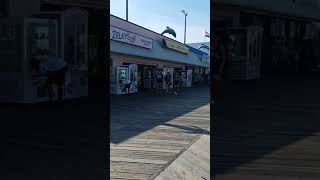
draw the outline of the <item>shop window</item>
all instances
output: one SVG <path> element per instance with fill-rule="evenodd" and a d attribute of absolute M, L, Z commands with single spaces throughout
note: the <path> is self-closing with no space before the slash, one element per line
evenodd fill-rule
<path fill-rule="evenodd" d="M 85 28 L 85 26 L 81 24 L 75 24 L 77 25 L 71 24 L 73 25 L 69 25 L 66 27 L 69 31 L 70 32 L 66 38 L 65 47 L 66 52 L 65 53 L 65 57 L 66 61 L 72 64 L 79 65 L 83 65 L 87 64 L 86 39 Z"/>
<path fill-rule="evenodd" d="M 64 28 L 65 26 L 64 33 L 64 55 L 65 61 L 73 65 L 80 66 L 85 66 L 88 64 L 89 50 L 88 46 L 87 17 L 87 12 L 77 9 L 70 9 L 65 12 L 64 17 Z M 90 39 L 90 43 L 93 47 L 90 46 L 90 58 L 92 58 L 95 54 L 96 49 L 95 48 L 96 41 L 95 37 Z"/>

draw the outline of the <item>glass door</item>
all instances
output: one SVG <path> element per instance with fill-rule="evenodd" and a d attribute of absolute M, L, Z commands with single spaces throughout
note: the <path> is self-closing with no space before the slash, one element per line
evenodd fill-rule
<path fill-rule="evenodd" d="M 57 26 L 56 21 L 43 19 L 28 19 L 27 22 L 26 31 L 27 37 L 26 35 L 27 44 L 26 48 L 27 56 L 26 58 L 28 67 L 28 75 L 31 79 L 30 84 L 32 88 L 31 93 L 32 91 L 32 98 L 37 98 L 33 100 L 47 97 L 46 87 L 45 89 L 46 76 L 42 72 L 40 67 L 43 62 L 47 60 L 49 56 L 53 57 L 57 57 Z"/>
<path fill-rule="evenodd" d="M 72 97 L 87 96 L 88 90 L 88 56 L 89 58 L 88 49 L 88 15 L 86 11 L 77 8 L 73 8 L 65 11 L 63 15 L 63 24 L 64 30 L 63 28 L 64 35 L 63 33 L 64 45 L 64 60 L 68 63 L 69 67 L 69 71 L 67 74 L 67 79 L 70 79 L 66 85 L 70 90 L 66 97 Z"/>

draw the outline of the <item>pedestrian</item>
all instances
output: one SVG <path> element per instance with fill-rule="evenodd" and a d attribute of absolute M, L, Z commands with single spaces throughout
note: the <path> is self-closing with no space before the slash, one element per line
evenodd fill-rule
<path fill-rule="evenodd" d="M 174 83 L 173 81 L 174 85 L 174 93 L 177 97 L 179 88 L 180 80 L 178 74 L 175 74 L 174 79 Z"/>
<path fill-rule="evenodd" d="M 48 91 L 49 100 L 50 102 L 54 102 L 53 97 L 54 99 L 54 94 L 53 85 L 55 85 L 59 88 L 57 88 L 58 98 L 58 102 L 62 103 L 64 94 L 63 92 L 65 85 L 65 75 L 68 69 L 67 63 L 61 58 L 57 58 L 51 53 L 46 61 L 40 64 L 41 71 L 45 73 L 47 78 L 46 85 L 46 87 Z"/>
<path fill-rule="evenodd" d="M 168 95 L 170 86 L 171 84 L 171 75 L 168 71 L 165 75 L 164 79 L 165 81 L 166 93 L 164 94 Z"/>
<path fill-rule="evenodd" d="M 130 79 L 126 79 L 121 82 L 124 84 L 124 88 L 127 95 L 128 94 L 130 93 L 130 89 L 131 87 L 132 81 L 128 80 Z"/>
<path fill-rule="evenodd" d="M 163 87 L 164 83 L 164 79 L 163 74 L 161 71 L 158 71 L 156 79 L 157 88 L 156 86 L 157 92 L 157 94 L 160 95 L 162 94 Z"/>

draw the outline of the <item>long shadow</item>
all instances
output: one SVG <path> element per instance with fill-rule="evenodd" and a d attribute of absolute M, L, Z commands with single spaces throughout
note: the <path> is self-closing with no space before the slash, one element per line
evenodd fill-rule
<path fill-rule="evenodd" d="M 106 139 L 106 127 L 102 126 L 105 122 L 101 121 L 106 118 L 105 103 L 103 104 L 86 100 L 67 101 L 63 107 L 55 106 L 44 103 L 36 104 L 32 106 L 25 106 L 10 104 L 4 105 L 2 104 L 0 110 L 1 145 L 0 166 L 0 179 L 21 179 L 27 177 L 27 179 L 93 179 L 106 176 L 101 173 L 106 171 L 100 168 L 105 167 L 106 147 L 104 146 Z"/>
<path fill-rule="evenodd" d="M 311 136 L 320 131 L 320 123 L 319 119 L 320 115 L 320 90 L 319 75 L 314 74 L 307 76 L 276 76 L 259 81 L 239 82 L 225 82 L 221 95 L 221 101 L 216 102 L 215 109 L 216 113 L 215 126 L 215 133 L 212 156 L 213 164 L 213 171 L 215 176 L 226 174 L 246 164 L 259 159 L 268 154 L 301 140 Z M 303 165 L 296 164 L 295 166 L 307 166 L 307 165 L 319 167 L 320 163 L 310 162 L 306 161 Z M 311 171 L 303 175 L 320 178 L 320 173 Z M 263 173 L 270 173 L 277 174 L 276 170 L 272 172 L 267 170 Z M 281 158 L 288 158 L 288 164 L 293 157 L 289 156 Z M 272 165 L 277 165 L 280 161 L 275 161 Z M 265 164 L 266 168 L 271 164 Z M 308 144 L 304 145 L 308 148 Z M 255 173 L 254 170 L 250 173 Z M 300 175 L 297 172 L 296 176 Z M 266 170 L 262 168 L 262 171 Z"/>
<path fill-rule="evenodd" d="M 210 132 L 208 130 L 200 128 L 201 127 L 193 126 L 189 127 L 180 125 L 176 125 L 165 123 L 165 126 L 175 127 L 176 128 L 184 130 L 188 133 L 195 134 L 201 134 L 210 135 Z"/>
<path fill-rule="evenodd" d="M 177 96 L 158 96 L 149 94 L 144 96 L 143 95 L 137 96 L 114 96 L 111 98 L 110 125 L 110 143 L 120 143 L 139 134 L 147 131 L 157 126 L 166 124 L 167 122 L 185 114 L 193 111 L 196 109 L 208 104 L 210 96 L 208 87 L 194 87 L 192 88 L 186 89 Z"/>

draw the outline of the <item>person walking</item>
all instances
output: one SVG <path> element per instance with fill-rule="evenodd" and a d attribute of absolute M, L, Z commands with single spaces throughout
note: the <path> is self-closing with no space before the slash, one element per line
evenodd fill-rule
<path fill-rule="evenodd" d="M 57 58 L 49 54 L 49 58 L 44 62 L 40 64 L 41 71 L 45 73 L 47 78 L 46 85 L 46 87 L 48 91 L 49 100 L 50 102 L 54 102 L 54 94 L 53 85 L 57 86 L 58 99 L 57 101 L 61 103 L 63 102 L 64 90 L 63 92 L 65 85 L 65 75 L 68 69 L 67 63 L 61 58 Z"/>
<path fill-rule="evenodd" d="M 125 81 L 124 79 L 122 83 L 124 84 L 124 88 L 127 95 L 130 93 L 130 89 L 131 87 L 132 81 L 128 80 L 130 79 L 125 79 Z"/>
<path fill-rule="evenodd" d="M 174 85 L 174 93 L 177 97 L 178 94 L 180 82 L 180 79 L 178 74 L 175 74 L 174 79 L 174 83 L 173 81 Z"/>
<path fill-rule="evenodd" d="M 168 71 L 165 75 L 164 79 L 165 81 L 166 87 L 165 85 L 166 89 L 166 93 L 164 94 L 168 95 L 170 86 L 171 84 L 171 75 Z"/>
<path fill-rule="evenodd" d="M 160 70 L 157 74 L 156 80 L 157 88 L 156 86 L 157 92 L 158 95 L 162 95 L 163 88 L 164 84 L 164 79 L 163 74 Z"/>

